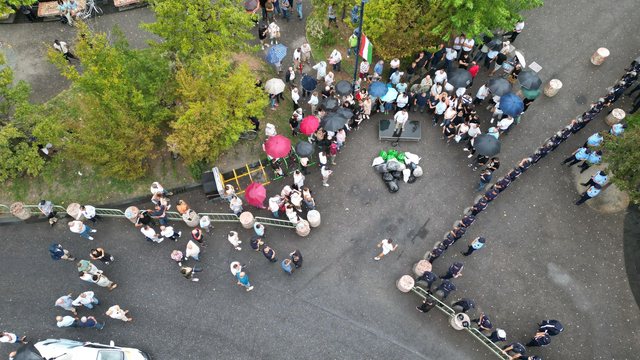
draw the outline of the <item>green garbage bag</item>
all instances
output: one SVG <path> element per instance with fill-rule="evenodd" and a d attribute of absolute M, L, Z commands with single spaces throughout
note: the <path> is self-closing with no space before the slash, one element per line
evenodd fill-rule
<path fill-rule="evenodd" d="M 396 159 L 398 154 L 397 150 L 390 149 L 392 150 L 387 151 L 388 159 L 386 160 L 393 159 L 391 158 Z"/>
<path fill-rule="evenodd" d="M 380 157 L 384 159 L 383 160 L 387 161 L 388 155 L 387 151 L 381 150 L 379 154 Z"/>
<path fill-rule="evenodd" d="M 404 162 L 405 158 L 405 154 L 406 153 L 403 152 L 399 153 L 396 157 L 396 159 L 400 161 L 400 162 Z"/>

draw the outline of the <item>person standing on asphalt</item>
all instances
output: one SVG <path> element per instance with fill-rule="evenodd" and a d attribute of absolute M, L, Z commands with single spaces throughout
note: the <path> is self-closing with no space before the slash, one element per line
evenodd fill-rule
<path fill-rule="evenodd" d="M 180 272 L 185 278 L 194 282 L 198 282 L 199 280 L 198 278 L 194 277 L 196 273 L 200 272 L 203 270 L 201 268 L 195 267 L 189 267 L 183 266 L 180 268 Z"/>
<path fill-rule="evenodd" d="M 514 353 L 517 355 L 510 358 L 514 359 L 518 359 L 517 358 L 525 356 L 526 352 L 526 350 L 525 346 L 520 343 L 516 342 L 514 342 L 504 347 L 503 350 L 504 353 L 510 355 L 510 353 Z"/>
<path fill-rule="evenodd" d="M 289 254 L 291 260 L 295 268 L 297 269 L 301 267 L 303 262 L 303 258 L 300 251 L 297 249 L 295 250 Z"/>
<path fill-rule="evenodd" d="M 430 296 L 425 297 L 425 298 L 420 306 L 416 306 L 416 310 L 422 313 L 426 313 L 430 311 L 431 309 L 435 307 L 436 303 Z"/>
<path fill-rule="evenodd" d="M 497 329 L 493 331 L 489 338 L 492 342 L 496 343 L 497 342 L 502 342 L 506 341 L 506 331 L 502 329 L 498 328 Z"/>
<path fill-rule="evenodd" d="M 254 235 L 250 240 L 250 245 L 252 249 L 258 252 L 262 251 L 261 250 L 261 246 L 264 245 L 264 242 L 260 236 Z"/>
<path fill-rule="evenodd" d="M 237 284 L 244 287 L 247 292 L 251 291 L 254 287 L 250 284 L 248 275 L 243 271 L 241 271 L 236 274 L 237 282 Z"/>
<path fill-rule="evenodd" d="M 100 273 L 101 274 L 96 274 L 91 276 L 91 282 L 92 282 L 101 287 L 104 287 L 111 291 L 116 288 L 118 284 L 112 281 L 105 275 Z"/>
<path fill-rule="evenodd" d="M 47 200 L 41 200 L 39 204 L 38 205 L 38 209 L 46 216 L 48 220 L 50 225 L 53 226 L 58 220 L 57 216 L 56 218 L 57 213 L 54 209 L 54 206 L 52 202 Z"/>
<path fill-rule="evenodd" d="M 475 303 L 472 299 L 462 298 L 451 305 L 453 309 L 459 312 L 465 313 L 470 310 L 475 308 Z"/>
<path fill-rule="evenodd" d="M 92 229 L 81 222 L 82 221 L 74 220 L 76 221 L 72 221 L 68 222 L 68 225 L 71 232 L 76 233 L 85 238 L 89 240 L 94 240 L 94 238 L 89 234 L 94 233 L 98 231 L 94 229 Z"/>
<path fill-rule="evenodd" d="M 601 146 L 604 139 L 604 137 L 599 133 L 595 133 L 588 137 L 586 141 L 582 147 L 587 148 L 596 148 Z"/>
<path fill-rule="evenodd" d="M 84 205 L 80 206 L 80 213 L 85 219 L 89 220 L 95 225 L 99 217 L 96 213 L 96 208 L 90 205 Z"/>
<path fill-rule="evenodd" d="M 431 290 L 433 284 L 438 278 L 436 274 L 430 271 L 425 271 L 421 276 L 416 279 L 416 281 L 423 281 L 427 283 L 427 291 Z"/>
<path fill-rule="evenodd" d="M 555 336 L 560 334 L 564 329 L 563 325 L 558 321 L 556 320 L 544 320 L 539 324 L 538 332 L 545 332 L 550 336 Z"/>
<path fill-rule="evenodd" d="M 588 148 L 583 146 L 579 148 L 575 151 L 569 157 L 565 159 L 562 163 L 563 164 L 569 163 L 570 167 L 576 164 L 581 161 L 585 161 L 588 159 L 589 155 L 592 152 Z"/>
<path fill-rule="evenodd" d="M 189 241 L 186 246 L 185 254 L 185 258 L 183 259 L 187 260 L 191 257 L 197 261 L 201 261 L 199 259 L 200 249 L 198 245 L 192 240 L 189 240 Z"/>
<path fill-rule="evenodd" d="M 19 343 L 25 344 L 27 343 L 26 338 L 26 336 L 19 336 L 14 333 L 8 332 L 3 332 L 0 332 L 0 343 L 16 343 L 21 342 Z"/>
<path fill-rule="evenodd" d="M 104 327 L 105 323 L 103 321 L 102 323 L 98 322 L 96 318 L 92 316 L 86 316 L 88 317 L 82 316 L 84 317 L 81 317 L 77 327 L 82 328 L 94 328 L 98 330 L 102 330 Z"/>
<path fill-rule="evenodd" d="M 124 310 L 119 307 L 119 305 L 114 305 L 109 308 L 105 314 L 113 319 L 120 320 L 125 321 L 123 322 L 128 322 L 133 320 L 132 317 L 128 317 L 127 315 L 129 312 L 128 310 Z"/>
<path fill-rule="evenodd" d="M 471 321 L 477 323 L 479 330 L 484 331 L 491 331 L 493 327 L 493 326 L 490 319 L 485 313 L 481 313 L 480 317 Z"/>
<path fill-rule="evenodd" d="M 161 232 L 160 235 L 164 237 L 172 240 L 176 242 L 177 242 L 179 237 L 181 237 L 182 233 L 181 231 L 175 232 L 172 226 L 167 226 L 161 225 L 160 228 Z M 200 219 L 202 220 L 204 217 Z"/>
<path fill-rule="evenodd" d="M 462 276 L 463 264 L 459 262 L 454 262 L 449 268 L 447 273 L 444 275 L 440 276 L 441 279 L 445 279 L 458 278 Z"/>
<path fill-rule="evenodd" d="M 202 230 L 199 228 L 195 228 L 191 231 L 192 239 L 194 240 L 202 247 L 206 247 L 206 245 L 204 243 L 204 236 Z"/>
<path fill-rule="evenodd" d="M 78 319 L 77 317 L 67 316 L 56 316 L 56 323 L 57 327 L 61 328 L 68 327 L 78 327 L 79 323 Z"/>
<path fill-rule="evenodd" d="M 243 242 L 239 239 L 238 233 L 234 231 L 230 231 L 227 238 L 228 240 L 234 248 L 235 250 L 240 251 L 242 247 L 238 246 Z"/>
<path fill-rule="evenodd" d="M 266 259 L 273 263 L 276 262 L 277 262 L 276 251 L 271 248 L 268 246 L 266 245 L 262 248 L 262 252 Z"/>
<path fill-rule="evenodd" d="M 73 302 L 72 293 L 59 297 L 56 301 L 54 305 L 60 307 L 65 310 L 72 312 L 75 315 L 77 315 L 77 311 L 73 305 Z"/>
<path fill-rule="evenodd" d="M 258 28 L 258 34 L 261 46 L 261 49 L 264 50 L 266 45 L 268 48 L 270 45 L 266 40 L 268 33 L 269 33 L 267 25 L 264 21 L 261 21 L 261 22 Z M 264 11 L 265 11 L 263 7 L 262 9 Z M 262 3 L 263 0 L 261 0 Z"/>
<path fill-rule="evenodd" d="M 49 248 L 49 251 L 52 259 L 58 261 L 56 260 L 61 260 L 74 261 L 75 257 L 72 256 L 68 250 L 64 249 L 61 244 L 56 243 L 52 243 Z"/>
<path fill-rule="evenodd" d="M 542 347 L 546 346 L 550 344 L 551 337 L 545 332 L 537 332 L 529 343 L 526 344 L 527 347 Z"/>
<path fill-rule="evenodd" d="M 436 294 L 439 294 L 438 293 L 442 294 L 442 298 L 445 299 L 449 296 L 451 292 L 455 291 L 458 288 L 451 281 L 447 280 L 443 280 L 436 290 Z"/>
<path fill-rule="evenodd" d="M 438 258 L 444 253 L 444 249 L 440 247 L 434 247 L 436 248 L 432 249 L 430 253 L 428 254 L 427 259 L 429 262 L 433 264 L 437 258 Z"/>
<path fill-rule="evenodd" d="M 327 187 L 331 186 L 328 183 L 329 178 L 333 171 L 331 170 L 326 166 L 322 166 L 321 168 L 322 182 L 323 186 Z"/>
<path fill-rule="evenodd" d="M 95 293 L 92 291 L 88 291 L 81 293 L 72 303 L 72 305 L 77 306 L 83 306 L 89 309 L 93 309 L 94 307 L 95 306 L 100 304 L 100 303 L 97 297 L 95 297 Z"/>
<path fill-rule="evenodd" d="M 268 203 L 268 207 L 269 211 L 271 211 L 274 218 L 279 218 L 279 214 L 280 204 L 281 199 L 279 195 L 274 195 L 276 196 L 270 197 Z"/>
<path fill-rule="evenodd" d="M 292 275 L 292 273 L 294 270 L 294 268 L 292 262 L 290 258 L 287 258 L 281 261 L 281 267 L 283 271 L 289 275 Z"/>
<path fill-rule="evenodd" d="M 602 150 L 598 150 L 590 153 L 587 159 L 583 161 L 583 163 L 579 165 L 580 169 L 580 173 L 582 173 L 587 170 L 591 166 L 600 164 L 602 160 Z"/>
<path fill-rule="evenodd" d="M 96 266 L 89 261 L 87 260 L 80 260 L 77 264 L 77 271 L 80 272 L 85 272 L 92 275 L 99 274 L 103 272 L 104 271 L 99 270 Z"/>
<path fill-rule="evenodd" d="M 582 186 L 590 186 L 598 184 L 602 187 L 607 183 L 608 179 L 608 178 L 605 172 L 600 170 L 601 171 L 596 172 L 586 183 L 581 183 Z"/>
<path fill-rule="evenodd" d="M 574 204 L 576 205 L 580 205 L 587 201 L 588 200 L 600 194 L 602 188 L 600 184 L 595 184 L 591 186 L 581 195 L 581 198 Z"/>
<path fill-rule="evenodd" d="M 487 184 L 491 182 L 492 178 L 492 174 L 493 172 L 489 169 L 484 169 L 480 174 L 480 180 L 476 189 L 477 193 L 483 190 Z"/>
<path fill-rule="evenodd" d="M 377 256 L 373 258 L 377 261 L 382 259 L 382 257 L 383 257 L 391 252 L 396 250 L 398 245 L 397 244 L 393 244 L 393 239 L 389 238 L 390 239 L 384 239 L 380 242 L 377 245 L 377 247 L 382 249 L 381 253 L 377 255 Z"/>
<path fill-rule="evenodd" d="M 467 256 L 471 255 L 473 252 L 480 249 L 485 245 L 486 239 L 482 237 L 476 237 L 471 243 L 468 247 L 467 251 L 465 252 L 461 252 L 462 255 Z"/>
<path fill-rule="evenodd" d="M 65 59 L 69 62 L 71 62 L 71 59 L 79 60 L 74 54 L 70 52 L 68 45 L 66 42 L 55 39 L 54 41 L 53 48 L 57 51 L 61 53 Z"/>
<path fill-rule="evenodd" d="M 160 238 L 153 228 L 152 228 L 148 225 L 144 225 L 140 230 L 143 235 L 144 235 L 146 240 L 151 242 L 160 243 L 164 240 L 164 238 Z"/>
<path fill-rule="evenodd" d="M 153 210 L 149 211 L 150 215 L 153 219 L 157 219 L 159 224 L 162 226 L 167 226 L 168 224 L 168 219 L 166 213 L 166 206 L 162 205 L 156 205 Z"/>
<path fill-rule="evenodd" d="M 242 200 L 238 197 L 234 195 L 233 195 L 230 201 L 230 208 L 233 213 L 237 216 L 239 217 L 240 215 L 243 211 L 243 204 Z"/>

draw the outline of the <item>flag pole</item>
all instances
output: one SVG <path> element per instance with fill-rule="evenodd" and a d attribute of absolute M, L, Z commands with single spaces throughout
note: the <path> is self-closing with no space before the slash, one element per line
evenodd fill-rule
<path fill-rule="evenodd" d="M 353 83 L 352 87 L 355 94 L 355 88 L 357 80 L 358 71 L 359 71 L 358 67 L 360 50 L 361 44 L 361 40 L 363 35 L 362 30 L 363 21 L 364 7 L 368 0 L 361 0 L 360 11 L 360 16 L 358 29 L 358 33 L 357 48 L 355 56 L 355 63 L 353 79 Z"/>

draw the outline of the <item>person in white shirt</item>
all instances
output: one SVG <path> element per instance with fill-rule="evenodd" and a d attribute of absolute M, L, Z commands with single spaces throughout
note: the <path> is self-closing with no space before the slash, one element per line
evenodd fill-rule
<path fill-rule="evenodd" d="M 340 52 L 336 49 L 334 49 L 331 53 L 328 59 L 329 63 L 333 66 L 333 71 L 338 71 L 338 73 L 341 69 L 341 63 L 342 57 Z"/>
<path fill-rule="evenodd" d="M 322 182 L 323 186 L 327 187 L 329 186 L 328 181 L 330 176 L 333 172 L 333 171 L 327 168 L 324 164 L 321 168 Z"/>
<path fill-rule="evenodd" d="M 200 248 L 193 240 L 189 240 L 186 247 L 184 260 L 188 260 L 191 257 L 197 261 L 199 261 Z"/>
<path fill-rule="evenodd" d="M 298 103 L 298 102 L 300 98 L 299 91 L 297 87 L 294 87 L 291 91 L 291 96 L 294 110 L 299 108 L 300 107 Z"/>
<path fill-rule="evenodd" d="M 279 218 L 279 214 L 280 204 L 281 199 L 279 195 L 272 196 L 274 197 L 269 198 L 268 204 L 268 208 L 272 213 L 274 218 Z"/>
<path fill-rule="evenodd" d="M 301 190 L 304 186 L 305 177 L 301 172 L 300 170 L 295 170 L 293 175 L 294 187 L 299 190 Z"/>
<path fill-rule="evenodd" d="M 131 321 L 134 319 L 131 317 L 126 316 L 129 312 L 128 310 L 124 310 L 117 305 L 114 305 L 109 308 L 105 314 L 113 319 L 120 320 L 127 322 Z"/>
<path fill-rule="evenodd" d="M 506 133 L 514 122 L 514 118 L 510 116 L 508 116 L 498 121 L 496 125 L 500 132 L 501 133 Z"/>
<path fill-rule="evenodd" d="M 268 31 L 271 45 L 276 44 L 278 44 L 278 39 L 280 36 L 280 29 L 278 25 L 274 22 L 271 22 L 268 27 Z"/>
<path fill-rule="evenodd" d="M 327 158 L 325 153 L 324 152 L 320 152 L 318 153 L 319 161 L 320 166 L 325 166 L 327 163 Z"/>
<path fill-rule="evenodd" d="M 301 47 L 301 62 L 304 63 L 309 63 L 311 54 L 311 47 L 309 43 L 307 42 L 305 42 Z"/>
<path fill-rule="evenodd" d="M 69 62 L 73 59 L 80 60 L 72 53 L 71 53 L 66 42 L 62 41 L 60 41 L 56 39 L 53 45 L 54 49 L 61 53 L 65 59 Z"/>
<path fill-rule="evenodd" d="M 359 79 L 363 81 L 367 81 L 369 73 L 370 67 L 370 65 L 366 59 L 362 59 L 362 61 L 359 67 Z"/>
<path fill-rule="evenodd" d="M 205 215 L 201 217 L 199 223 L 200 227 L 208 233 L 211 229 L 212 227 L 210 218 L 206 215 Z"/>
<path fill-rule="evenodd" d="M 179 237 L 181 237 L 182 233 L 181 231 L 175 232 L 172 226 L 161 226 L 160 228 L 161 232 L 161 236 L 165 237 L 177 242 Z M 208 216 L 207 219 L 208 221 Z"/>
<path fill-rule="evenodd" d="M 400 92 L 397 97 L 396 100 L 396 106 L 398 111 L 404 109 L 407 105 L 409 101 L 409 97 L 405 94 L 406 93 Z"/>
<path fill-rule="evenodd" d="M 14 333 L 6 332 L 0 332 L 0 343 L 16 343 L 20 342 L 24 344 L 28 342 L 26 342 L 26 337 L 24 336 L 20 337 Z"/>
<path fill-rule="evenodd" d="M 394 116 L 395 125 L 395 129 L 394 132 L 396 132 L 400 130 L 404 130 L 405 125 L 408 120 L 408 114 L 405 108 L 400 110 Z"/>
<path fill-rule="evenodd" d="M 311 115 L 315 115 L 317 107 L 319 103 L 318 94 L 317 92 L 313 92 L 308 102 L 308 103 L 310 106 L 311 111 Z"/>
<path fill-rule="evenodd" d="M 321 61 L 317 63 L 312 67 L 312 68 L 317 71 L 316 79 L 319 80 L 323 80 L 326 75 L 327 65 L 325 61 Z"/>
<path fill-rule="evenodd" d="M 445 69 L 440 69 L 436 71 L 434 75 L 434 80 L 435 84 L 443 84 L 447 79 L 447 74 Z"/>
<path fill-rule="evenodd" d="M 85 238 L 89 240 L 93 240 L 94 238 L 89 234 L 94 233 L 98 231 L 94 229 L 92 229 L 81 222 L 81 221 L 76 220 L 74 221 L 68 222 L 68 225 L 71 232 L 76 233 Z"/>
<path fill-rule="evenodd" d="M 296 48 L 293 53 L 293 58 L 294 68 L 298 70 L 301 74 L 302 73 L 302 69 L 301 56 L 302 55 L 301 48 Z"/>
<path fill-rule="evenodd" d="M 334 80 L 334 76 L 333 72 L 328 72 L 324 78 L 325 83 L 327 87 L 329 87 L 333 85 Z"/>
<path fill-rule="evenodd" d="M 472 38 L 465 38 L 462 44 L 462 50 L 463 54 L 468 54 L 472 51 L 475 44 L 475 40 Z"/>
<path fill-rule="evenodd" d="M 454 40 L 452 48 L 458 52 L 462 49 L 462 46 L 466 38 L 464 33 L 463 33 L 458 36 L 454 38 Z"/>
<path fill-rule="evenodd" d="M 99 305 L 100 304 L 99 299 L 95 297 L 95 293 L 92 291 L 88 291 L 81 293 L 72 303 L 75 307 L 83 306 L 89 309 L 93 309 L 95 305 Z"/>
<path fill-rule="evenodd" d="M 445 51 L 445 69 L 450 70 L 448 69 L 452 69 L 453 63 L 458 57 L 458 51 L 452 48 L 446 48 Z"/>
<path fill-rule="evenodd" d="M 510 32 L 505 34 L 505 36 L 510 35 L 510 38 L 509 40 L 512 44 L 520 33 L 521 33 L 525 26 L 525 22 L 523 21 L 521 21 L 517 23 L 516 24 L 513 31 Z"/>
<path fill-rule="evenodd" d="M 482 103 L 490 93 L 490 91 L 487 85 L 485 84 L 480 87 L 477 92 L 475 96 L 475 98 L 473 102 L 474 105 L 478 105 Z"/>
<path fill-rule="evenodd" d="M 242 247 L 238 246 L 243 242 L 239 239 L 238 233 L 235 231 L 230 231 L 227 238 L 228 238 L 228 240 L 234 248 L 235 250 L 240 251 Z"/>
<path fill-rule="evenodd" d="M 145 236 L 146 240 L 149 241 L 153 242 L 160 243 L 165 239 L 163 238 L 159 238 L 158 235 L 155 230 L 148 225 L 144 225 L 141 229 L 141 233 Z"/>
<path fill-rule="evenodd" d="M 90 220 L 95 225 L 99 217 L 96 213 L 96 208 L 90 205 L 84 205 L 80 206 L 80 213 L 85 219 Z"/>
<path fill-rule="evenodd" d="M 377 256 L 373 259 L 377 261 L 382 259 L 382 257 L 383 257 L 391 252 L 396 250 L 398 245 L 391 243 L 394 241 L 391 239 L 384 239 L 376 246 L 382 249 L 382 252 Z"/>

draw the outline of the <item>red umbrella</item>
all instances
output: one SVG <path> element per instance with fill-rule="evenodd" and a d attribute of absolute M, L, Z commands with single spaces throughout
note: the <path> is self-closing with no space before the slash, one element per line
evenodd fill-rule
<path fill-rule="evenodd" d="M 245 190 L 244 196 L 247 203 L 253 206 L 260 208 L 265 208 L 263 203 L 266 198 L 266 190 L 262 183 L 252 182 Z"/>
<path fill-rule="evenodd" d="M 320 122 L 319 118 L 315 116 L 311 115 L 310 115 L 306 117 L 305 117 L 300 124 L 299 129 L 300 127 L 300 132 L 306 135 L 311 135 L 318 129 Z"/>
<path fill-rule="evenodd" d="M 271 137 L 265 142 L 264 147 L 266 153 L 270 156 L 274 158 L 281 158 L 287 156 L 291 150 L 291 141 L 287 137 L 280 135 L 276 135 Z"/>

